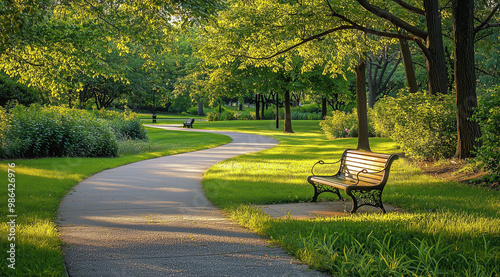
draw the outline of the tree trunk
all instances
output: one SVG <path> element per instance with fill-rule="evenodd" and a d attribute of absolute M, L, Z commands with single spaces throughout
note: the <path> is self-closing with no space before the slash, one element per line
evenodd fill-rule
<path fill-rule="evenodd" d="M 375 87 L 375 83 L 373 75 L 373 67 L 374 67 L 373 63 L 369 63 L 368 66 L 368 73 L 369 71 L 368 78 L 368 104 L 370 108 L 373 108 L 377 95 L 376 89 Z M 378 71 L 377 68 L 376 71 Z"/>
<path fill-rule="evenodd" d="M 275 117 L 276 125 L 276 129 L 279 129 L 279 97 L 278 93 L 276 93 L 275 98 L 276 112 Z"/>
<path fill-rule="evenodd" d="M 455 84 L 456 92 L 458 141 L 457 143 L 456 158 L 463 159 L 473 157 L 474 146 L 479 146 L 480 142 L 476 140 L 482 135 L 478 123 L 470 119 L 474 111 L 477 107 L 476 86 L 474 51 L 474 18 L 473 14 L 474 8 L 474 0 L 455 0 L 452 2 L 453 10 L 453 23 L 455 56 Z"/>
<path fill-rule="evenodd" d="M 357 107 L 358 121 L 358 145 L 357 149 L 360 150 L 370 151 L 369 140 L 368 128 L 367 111 L 366 82 L 366 61 L 362 57 L 360 63 L 355 67 L 356 79 Z"/>
<path fill-rule="evenodd" d="M 446 94 L 448 86 L 447 81 L 448 79 L 445 56 L 442 37 L 441 16 L 439 9 L 439 5 L 438 0 L 424 0 L 424 6 L 426 18 L 426 22 L 428 35 L 426 41 L 426 50 L 423 48 L 426 60 L 428 79 L 428 84 L 429 94 L 434 95 L 439 93 Z"/>
<path fill-rule="evenodd" d="M 408 42 L 405 40 L 400 39 L 402 40 L 399 40 L 400 44 L 401 58 L 402 56 L 406 78 L 410 93 L 414 93 L 418 91 L 418 87 L 414 68 L 411 53 Z"/>
<path fill-rule="evenodd" d="M 322 100 L 321 118 L 323 120 L 325 120 L 327 113 L 327 101 L 326 97 L 323 97 Z"/>
<path fill-rule="evenodd" d="M 291 100 L 290 97 L 290 93 L 287 89 L 285 92 L 285 97 L 284 102 L 285 100 L 284 106 L 285 110 L 284 127 L 284 133 L 294 133 L 292 129 L 291 109 L 291 103 L 290 105 Z"/>
<path fill-rule="evenodd" d="M 198 103 L 198 108 L 197 115 L 200 116 L 205 116 L 203 108 L 203 99 L 204 98 L 200 97 Z"/>
<path fill-rule="evenodd" d="M 267 110 L 266 106 L 267 104 L 267 100 L 263 94 L 262 93 L 260 97 L 262 106 L 261 109 L 261 118 L 264 119 L 265 119 L 265 110 Z"/>
<path fill-rule="evenodd" d="M 256 116 L 256 120 L 260 120 L 260 94 L 256 94 L 255 97 Z"/>

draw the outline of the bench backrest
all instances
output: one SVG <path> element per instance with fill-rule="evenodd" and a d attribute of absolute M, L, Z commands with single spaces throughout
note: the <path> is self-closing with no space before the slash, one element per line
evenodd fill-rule
<path fill-rule="evenodd" d="M 394 154 L 384 154 L 348 149 L 343 154 L 340 167 L 337 176 L 356 183 L 359 176 L 359 186 L 384 186 L 388 179 L 391 165 L 394 160 L 398 159 L 398 156 Z"/>
<path fill-rule="evenodd" d="M 190 118 L 185 122 L 188 124 L 193 124 L 194 122 L 194 118 Z"/>

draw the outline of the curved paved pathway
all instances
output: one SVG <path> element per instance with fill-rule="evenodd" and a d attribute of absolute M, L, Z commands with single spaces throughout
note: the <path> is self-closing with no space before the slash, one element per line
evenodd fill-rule
<path fill-rule="evenodd" d="M 143 161 L 104 171 L 81 182 L 63 200 L 60 206 L 58 220 L 67 269 L 70 276 L 198 276 L 323 276 L 319 273 L 308 270 L 307 266 L 300 264 L 281 249 L 271 245 L 263 238 L 248 231 L 225 219 L 222 213 L 205 198 L 201 186 L 201 180 L 204 172 L 215 163 L 245 153 L 260 151 L 275 146 L 277 141 L 269 137 L 229 132 L 215 132 L 233 137 L 231 143 L 215 148 Z"/>

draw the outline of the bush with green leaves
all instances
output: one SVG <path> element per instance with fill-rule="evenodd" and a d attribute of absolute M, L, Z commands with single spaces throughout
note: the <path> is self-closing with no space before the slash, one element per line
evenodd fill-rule
<path fill-rule="evenodd" d="M 331 116 L 326 116 L 324 120 L 320 121 L 320 126 L 323 131 L 329 139 L 343 138 L 346 137 L 357 137 L 358 132 L 357 130 L 358 126 L 356 109 L 351 113 L 346 113 L 342 111 L 337 110 L 333 111 Z"/>
<path fill-rule="evenodd" d="M 103 157 L 116 156 L 118 150 L 117 139 L 108 121 L 98 118 L 84 110 L 69 109 L 61 107 L 41 107 L 34 104 L 28 107 L 20 105 L 10 110 L 10 120 L 4 134 L 4 138 L 3 157 L 8 158 L 70 157 Z"/>
<path fill-rule="evenodd" d="M 255 120 L 255 112 L 246 112 L 242 111 L 244 112 L 236 112 L 235 115 L 238 120 Z"/>
<path fill-rule="evenodd" d="M 370 115 L 376 133 L 382 136 L 388 136 L 398 143 L 402 150 L 408 155 L 415 159 L 420 160 L 447 158 L 451 157 L 455 154 L 457 140 L 456 117 L 456 105 L 453 95 L 443 95 L 433 96 L 424 92 L 410 93 L 401 91 L 396 98 L 392 97 L 386 97 L 378 101 Z"/>
<path fill-rule="evenodd" d="M 122 113 L 114 111 L 104 110 L 93 111 L 94 114 L 99 118 L 105 119 L 109 122 L 111 127 L 115 133 L 117 139 L 122 140 L 126 139 L 135 140 L 142 140 L 147 139 L 147 136 L 145 128 L 142 124 L 137 114 L 126 108 L 124 112 Z"/>
<path fill-rule="evenodd" d="M 479 107 L 474 116 L 475 120 L 477 120 L 481 127 L 482 134 L 481 139 L 482 143 L 481 147 L 477 148 L 475 152 L 478 160 L 483 164 L 484 168 L 491 174 L 486 177 L 491 182 L 500 181 L 500 86 L 498 86 L 493 89 L 489 90 L 480 98 Z"/>
<path fill-rule="evenodd" d="M 230 110 L 224 109 L 223 109 L 222 113 L 219 114 L 218 112 L 211 112 L 207 113 L 207 121 L 225 121 L 234 120 L 238 119 L 235 112 Z"/>
<path fill-rule="evenodd" d="M 9 114 L 7 114 L 5 109 L 0 106 L 0 157 L 6 156 L 5 155 L 4 151 L 5 145 L 5 135 L 10 121 L 9 116 Z"/>

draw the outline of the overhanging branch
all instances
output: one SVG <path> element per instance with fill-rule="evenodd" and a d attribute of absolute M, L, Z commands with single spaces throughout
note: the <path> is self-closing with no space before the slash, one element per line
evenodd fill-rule
<path fill-rule="evenodd" d="M 387 20 L 396 26 L 401 28 L 414 35 L 422 39 L 426 39 L 427 35 L 427 32 L 415 27 L 401 19 L 393 15 L 392 13 L 377 6 L 372 5 L 366 0 L 356 0 L 360 5 L 370 12 L 378 17 L 382 18 Z"/>

